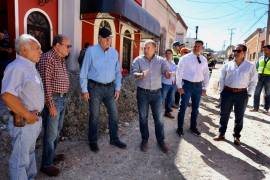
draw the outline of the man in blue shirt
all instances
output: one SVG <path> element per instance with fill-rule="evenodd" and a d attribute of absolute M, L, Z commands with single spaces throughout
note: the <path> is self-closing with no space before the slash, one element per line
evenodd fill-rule
<path fill-rule="evenodd" d="M 99 150 L 97 142 L 97 132 L 99 117 L 100 104 L 103 102 L 107 109 L 109 117 L 110 144 L 120 148 L 125 149 L 126 148 L 126 144 L 120 141 L 117 133 L 118 129 L 118 114 L 116 104 L 120 94 L 121 84 L 121 77 L 120 64 L 118 58 L 118 54 L 116 50 L 111 47 L 112 39 L 111 35 L 111 31 L 104 27 L 99 30 L 98 44 L 88 48 L 86 51 L 81 70 L 80 75 L 80 81 L 82 92 L 82 96 L 85 102 L 89 102 L 89 110 L 90 114 L 89 119 L 89 131 L 88 136 L 90 148 L 93 152 L 98 152 Z"/>

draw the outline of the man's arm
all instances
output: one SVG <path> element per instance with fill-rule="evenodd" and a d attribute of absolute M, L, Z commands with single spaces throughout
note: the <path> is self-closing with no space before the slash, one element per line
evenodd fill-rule
<path fill-rule="evenodd" d="M 141 71 L 139 63 L 139 58 L 136 58 L 132 63 L 132 74 L 134 75 L 135 79 L 139 80 L 137 79 L 143 79 L 144 77 L 144 73 Z"/>
<path fill-rule="evenodd" d="M 24 117 L 22 118 L 26 119 L 28 124 L 31 124 L 37 121 L 38 120 L 38 116 L 33 112 L 28 111 L 21 102 L 18 97 L 15 96 L 10 93 L 6 92 L 1 95 L 1 98 L 7 107 L 13 112 L 18 115 Z"/>
<path fill-rule="evenodd" d="M 252 69 L 250 73 L 250 81 L 248 87 L 248 93 L 250 96 L 254 93 L 258 80 L 258 75 L 256 71 L 256 66 L 254 65 L 252 65 Z"/>
<path fill-rule="evenodd" d="M 91 50 L 89 47 L 86 51 L 83 61 L 83 62 L 80 73 L 80 84 L 82 93 L 88 93 L 87 84 L 88 86 L 88 74 L 91 62 Z"/>
<path fill-rule="evenodd" d="M 226 75 L 226 66 L 229 64 L 227 64 L 223 65 L 223 66 L 220 73 L 219 86 L 219 91 L 221 94 L 222 90 L 223 92 L 224 86 Z"/>

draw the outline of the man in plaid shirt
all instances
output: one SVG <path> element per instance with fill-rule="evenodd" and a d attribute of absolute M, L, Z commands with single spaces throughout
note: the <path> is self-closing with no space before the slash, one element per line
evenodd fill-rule
<path fill-rule="evenodd" d="M 45 105 L 43 117 L 44 119 L 43 123 L 44 127 L 43 148 L 42 162 L 41 171 L 50 176 L 56 176 L 61 172 L 58 168 L 53 165 L 58 162 L 64 160 L 64 154 L 55 154 L 56 147 L 58 140 L 59 135 L 63 125 L 66 103 L 66 93 L 68 92 L 70 84 L 66 65 L 65 58 L 69 55 L 71 46 L 70 41 L 67 37 L 61 35 L 56 35 L 53 40 L 53 48 L 49 52 L 42 54 L 40 61 L 37 66 L 44 84 L 45 96 Z"/>

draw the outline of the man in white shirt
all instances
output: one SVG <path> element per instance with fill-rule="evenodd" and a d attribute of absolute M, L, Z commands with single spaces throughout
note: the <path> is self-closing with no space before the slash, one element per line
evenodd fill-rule
<path fill-rule="evenodd" d="M 256 71 L 255 65 L 245 59 L 245 55 L 247 50 L 246 46 L 242 44 L 237 45 L 235 50 L 233 50 L 235 59 L 229 62 L 224 65 L 221 71 L 220 83 L 221 101 L 220 124 L 219 135 L 213 139 L 216 141 L 220 141 L 225 140 L 225 134 L 227 127 L 228 122 L 232 108 L 234 108 L 235 116 L 234 139 L 234 144 L 240 145 L 240 137 L 241 137 L 240 133 L 243 127 L 243 119 L 245 111 L 248 101 L 248 97 L 254 92 L 258 78 Z"/>
<path fill-rule="evenodd" d="M 191 97 L 192 102 L 192 106 L 191 119 L 190 129 L 192 133 L 198 136 L 201 134 L 197 128 L 197 122 L 198 110 L 200 102 L 201 96 L 206 96 L 206 88 L 208 84 L 209 80 L 209 72 L 207 60 L 201 53 L 203 49 L 203 41 L 197 40 L 194 45 L 192 52 L 188 54 L 183 56 L 179 62 L 176 77 L 176 82 L 178 90 L 181 96 L 181 100 L 180 107 L 178 114 L 178 125 L 177 134 L 182 137 L 183 133 L 183 128 L 185 113 L 187 106 Z"/>
<path fill-rule="evenodd" d="M 165 106 L 165 112 L 164 116 L 169 118 L 174 119 L 174 116 L 171 114 L 172 110 L 172 105 L 174 104 L 175 98 L 175 93 L 177 89 L 176 86 L 176 80 L 175 82 L 176 76 L 177 65 L 174 63 L 173 58 L 173 53 L 171 49 L 167 49 L 165 52 L 166 59 L 168 63 L 171 74 L 171 76 L 169 80 L 163 73 L 162 78 L 162 93 L 163 103 Z"/>

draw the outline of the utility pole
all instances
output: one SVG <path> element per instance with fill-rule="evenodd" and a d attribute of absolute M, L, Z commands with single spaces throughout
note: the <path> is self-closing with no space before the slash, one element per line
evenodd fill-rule
<path fill-rule="evenodd" d="M 268 7 L 268 17 L 267 21 L 266 36 L 266 45 L 270 44 L 269 43 L 269 38 L 270 24 L 270 0 L 269 0 Z"/>
<path fill-rule="evenodd" d="M 198 38 L 198 28 L 200 27 L 196 26 L 196 32 L 195 30 L 196 36 L 196 41 Z M 270 0 L 269 0 L 269 1 L 270 1 Z"/>
<path fill-rule="evenodd" d="M 230 33 L 230 48 L 232 45 L 232 37 L 234 33 L 233 30 L 234 32 L 235 28 L 231 28 L 229 29 Z"/>
<path fill-rule="evenodd" d="M 265 39 L 266 38 L 265 44 L 268 45 L 269 43 L 269 38 L 270 24 L 270 0 L 268 2 L 268 4 L 266 3 L 255 1 L 246 1 L 246 3 L 252 3 L 256 4 L 267 5 L 268 7 L 268 16 L 267 22 L 266 35 Z"/>

